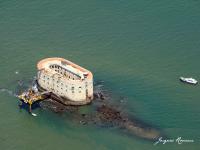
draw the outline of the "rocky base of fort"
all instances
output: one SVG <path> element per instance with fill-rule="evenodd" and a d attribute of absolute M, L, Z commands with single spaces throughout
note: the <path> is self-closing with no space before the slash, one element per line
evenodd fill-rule
<path fill-rule="evenodd" d="M 117 96 L 112 94 L 112 96 L 109 91 L 104 90 L 102 82 L 97 82 L 94 86 L 94 100 L 89 105 L 80 106 L 64 105 L 60 100 L 59 102 L 59 98 L 51 97 L 40 102 L 39 101 L 39 105 L 42 109 L 46 110 L 47 109 L 53 112 L 61 114 L 64 113 L 69 113 L 71 119 L 74 121 L 83 125 L 94 125 L 99 127 L 108 128 L 113 128 L 111 127 L 117 128 L 120 130 L 125 131 L 125 133 L 132 136 L 136 136 L 142 138 L 150 140 L 152 140 L 156 139 L 161 136 L 163 137 L 163 135 L 160 130 L 155 127 L 148 124 L 136 118 L 129 115 L 124 111 L 127 110 L 121 106 L 127 106 L 125 105 L 124 105 L 126 100 L 122 97 Z M 19 84 L 18 92 L 20 93 L 22 91 L 27 88 L 22 85 L 24 84 Z M 81 112 L 80 110 L 85 107 L 87 107 L 92 110 L 88 112 Z"/>
<path fill-rule="evenodd" d="M 102 92 L 95 93 L 95 98 L 91 104 L 89 105 L 94 108 L 92 112 L 88 113 L 80 113 L 79 109 L 82 107 L 86 107 L 84 106 L 70 106 L 64 105 L 58 101 L 53 99 L 47 99 L 43 101 L 40 102 L 40 107 L 44 109 L 48 109 L 56 113 L 63 113 L 67 112 L 72 114 L 73 119 L 84 125 L 88 124 L 92 124 L 97 126 L 106 127 L 118 127 L 119 129 L 123 129 L 127 131 L 126 133 L 130 135 L 134 135 L 139 137 L 142 138 L 152 140 L 156 139 L 161 136 L 161 134 L 157 129 L 153 128 L 149 125 L 142 122 L 137 119 L 131 118 L 129 117 L 121 111 L 116 108 L 116 106 L 110 104 L 108 101 L 109 98 L 106 95 L 106 94 L 101 91 Z"/>

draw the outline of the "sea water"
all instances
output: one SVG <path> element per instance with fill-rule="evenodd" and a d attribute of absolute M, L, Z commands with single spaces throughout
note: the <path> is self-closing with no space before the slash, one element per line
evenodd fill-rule
<path fill-rule="evenodd" d="M 200 148 L 200 85 L 195 86 L 179 83 L 179 76 L 192 77 L 200 81 L 200 57 L 200 0 L 167 0 L 163 1 L 147 0 L 108 0 L 77 0 L 36 0 L 32 1 L 22 0 L 14 0 L 6 1 L 0 0 L 0 6 L 0 119 L 0 149 L 9 150 L 64 150 L 68 149 L 79 150 L 153 150 L 161 149 L 166 150 L 196 150 Z M 62 57 L 70 60 L 92 71 L 95 81 L 103 81 L 104 88 L 117 97 L 124 97 L 125 101 L 123 108 L 128 114 L 136 117 L 153 126 L 160 129 L 166 134 L 167 138 L 176 140 L 179 136 L 183 139 L 194 140 L 194 142 L 178 144 L 177 142 L 153 144 L 156 142 L 142 139 L 135 136 L 128 136 L 117 128 L 102 128 L 90 125 L 84 126 L 73 121 L 65 114 L 56 114 L 48 110 L 36 109 L 37 118 L 29 115 L 26 110 L 20 110 L 15 93 L 19 90 L 19 83 L 23 83 L 25 87 L 29 86 L 30 82 L 37 73 L 36 67 L 37 61 L 47 57 Z M 113 97 L 114 102 L 118 100 Z"/>

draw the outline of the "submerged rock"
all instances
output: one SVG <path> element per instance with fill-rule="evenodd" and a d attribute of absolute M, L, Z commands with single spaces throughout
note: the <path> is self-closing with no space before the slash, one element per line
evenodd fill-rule
<path fill-rule="evenodd" d="M 50 99 L 48 99 L 40 102 L 40 106 L 44 109 L 49 109 L 54 112 L 59 113 L 70 112 L 72 115 L 73 119 L 83 125 L 90 124 L 91 124 L 102 127 L 117 127 L 120 129 L 125 129 L 129 135 L 133 135 L 137 136 L 141 138 L 149 139 L 150 140 L 157 139 L 161 134 L 158 130 L 153 128 L 149 125 L 143 123 L 137 119 L 131 119 L 126 115 L 124 114 L 113 105 L 111 105 L 105 102 L 105 100 L 97 99 L 92 102 L 91 107 L 96 108 L 91 112 L 86 114 L 84 113 L 80 113 L 78 109 L 85 106 L 67 106 L 60 103 L 54 100 Z"/>
<path fill-rule="evenodd" d="M 101 90 L 103 86 L 101 81 L 100 85 L 96 84 L 94 88 L 94 99 L 92 103 L 88 106 L 92 109 L 91 110 L 90 112 L 85 113 L 78 111 L 82 108 L 87 107 L 85 106 L 75 106 L 67 105 L 62 103 L 57 99 L 53 97 L 51 97 L 40 102 L 39 103 L 40 107 L 43 109 L 48 109 L 56 113 L 70 113 L 71 118 L 75 121 L 83 125 L 91 124 L 96 126 L 103 127 L 116 127 L 119 129 L 123 129 L 125 130 L 127 134 L 132 135 L 138 136 L 138 137 L 147 139 L 152 140 L 156 139 L 161 136 L 161 132 L 155 128 L 135 118 L 131 117 L 126 113 L 118 107 L 116 105 L 116 101 L 112 103 L 112 99 L 115 99 L 107 93 L 105 90 Z M 123 97 L 122 98 L 120 97 L 119 103 L 120 107 L 125 101 Z"/>
<path fill-rule="evenodd" d="M 68 106 L 61 103 L 55 100 L 51 99 L 47 99 L 40 102 L 40 107 L 44 109 L 48 109 L 56 113 L 69 112 L 74 112 L 78 110 L 78 107 L 72 106 Z"/>

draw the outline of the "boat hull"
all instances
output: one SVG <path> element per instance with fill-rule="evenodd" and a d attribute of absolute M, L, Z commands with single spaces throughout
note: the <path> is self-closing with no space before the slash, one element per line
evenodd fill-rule
<path fill-rule="evenodd" d="M 180 78 L 180 80 L 181 82 L 193 85 L 197 85 L 199 83 L 197 82 L 188 82 L 187 80 Z"/>

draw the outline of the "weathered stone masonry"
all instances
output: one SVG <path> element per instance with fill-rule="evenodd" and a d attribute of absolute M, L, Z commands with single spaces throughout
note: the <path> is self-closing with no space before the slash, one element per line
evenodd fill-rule
<path fill-rule="evenodd" d="M 40 61 L 37 66 L 38 70 L 38 76 L 37 78 L 39 86 L 48 91 L 51 92 L 56 95 L 64 98 L 73 102 L 74 105 L 86 104 L 92 101 L 93 97 L 93 76 L 91 72 L 69 61 L 62 58 L 47 58 Z M 62 102 L 67 104 L 70 102 L 66 102 L 63 98 Z"/>

